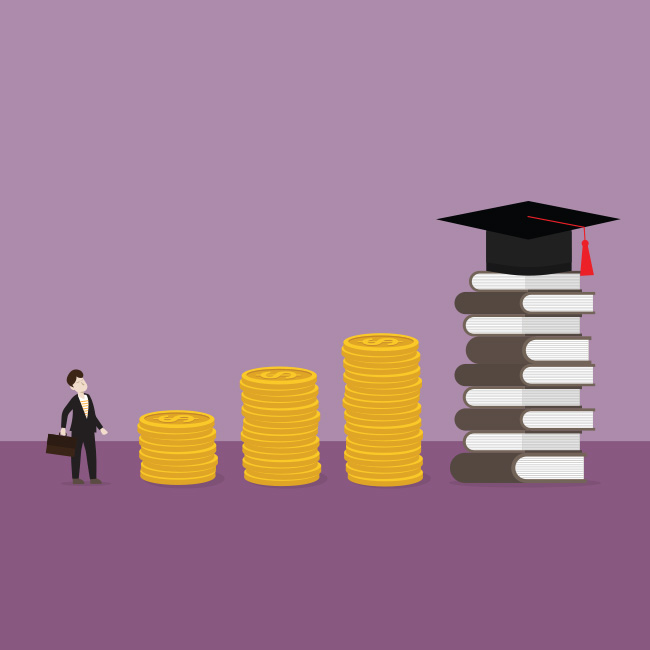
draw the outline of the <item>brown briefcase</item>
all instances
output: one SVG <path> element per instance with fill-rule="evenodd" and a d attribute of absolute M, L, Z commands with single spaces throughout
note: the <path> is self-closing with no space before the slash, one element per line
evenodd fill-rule
<path fill-rule="evenodd" d="M 46 453 L 51 454 L 72 457 L 74 456 L 76 447 L 76 439 L 69 436 L 63 436 L 56 434 L 49 434 L 47 440 Z"/>

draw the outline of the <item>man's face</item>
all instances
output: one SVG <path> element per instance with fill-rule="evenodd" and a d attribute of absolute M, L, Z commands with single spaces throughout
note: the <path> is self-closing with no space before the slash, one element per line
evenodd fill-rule
<path fill-rule="evenodd" d="M 87 390 L 87 384 L 83 378 L 77 378 L 75 382 L 71 387 L 71 389 L 77 392 L 82 392 Z"/>

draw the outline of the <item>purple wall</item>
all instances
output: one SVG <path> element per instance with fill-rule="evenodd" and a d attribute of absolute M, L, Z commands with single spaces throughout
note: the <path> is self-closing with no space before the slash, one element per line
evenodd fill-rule
<path fill-rule="evenodd" d="M 621 218 L 588 233 L 596 277 L 585 279 L 584 289 L 596 291 L 596 315 L 584 317 L 584 334 L 592 335 L 597 387 L 585 390 L 584 406 L 597 406 L 597 428 L 586 440 L 650 440 L 633 408 L 646 400 L 639 362 L 648 346 L 642 338 L 648 315 L 645 265 L 650 238 L 646 205 L 648 163 L 647 4 L 546 2 L 524 7 L 523 3 L 343 2 L 129 2 L 92 6 L 84 2 L 4 2 L 0 8 L 2 87 L 0 147 L 4 343 L 0 384 L 4 407 L 1 440 L 41 439 L 58 429 L 60 411 L 71 395 L 64 378 L 72 367 L 83 368 L 99 414 L 114 440 L 135 439 L 138 415 L 153 410 L 185 407 L 215 414 L 219 440 L 238 439 L 240 419 L 239 373 L 250 367 L 281 364 L 305 366 L 319 372 L 322 440 L 343 438 L 341 340 L 366 331 L 393 331 L 417 336 L 421 341 L 425 439 L 461 440 L 452 420 L 464 390 L 453 379 L 454 368 L 465 360 L 462 316 L 453 309 L 454 296 L 467 288 L 469 274 L 483 266 L 483 234 L 436 222 L 437 217 L 529 199 Z M 580 235 L 576 232 L 574 267 L 579 263 Z"/>

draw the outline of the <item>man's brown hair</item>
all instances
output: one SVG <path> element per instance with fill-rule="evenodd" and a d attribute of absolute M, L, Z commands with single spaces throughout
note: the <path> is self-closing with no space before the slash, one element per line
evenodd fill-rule
<path fill-rule="evenodd" d="M 72 387 L 75 382 L 77 378 L 83 378 L 83 372 L 77 369 L 74 369 L 68 374 L 67 379 L 67 383 Z"/>

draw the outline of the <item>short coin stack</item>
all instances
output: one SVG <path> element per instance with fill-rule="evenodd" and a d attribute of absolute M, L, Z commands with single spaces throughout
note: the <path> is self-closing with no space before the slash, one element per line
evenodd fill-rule
<path fill-rule="evenodd" d="M 418 341 L 412 337 L 394 334 L 366 334 L 347 338 L 343 343 L 345 394 L 343 401 L 346 423 L 346 468 L 349 480 L 355 483 L 372 486 L 401 486 L 419 482 L 423 479 L 421 448 L 422 437 L 419 398 L 422 381 L 420 375 Z"/>
<path fill-rule="evenodd" d="M 207 482 L 215 479 L 217 463 L 214 422 L 214 417 L 205 413 L 181 410 L 174 410 L 148 413 L 140 417 L 137 429 L 139 433 L 141 468 L 141 478 L 152 483 L 171 485 L 189 485 Z"/>
<path fill-rule="evenodd" d="M 245 479 L 252 483 L 271 486 L 293 486 L 316 482 L 320 476 L 318 426 L 319 418 L 316 379 L 316 373 L 306 369 L 290 367 L 266 367 L 245 371 L 241 378 L 243 427 L 241 435 L 244 456 L 243 463 Z"/>

